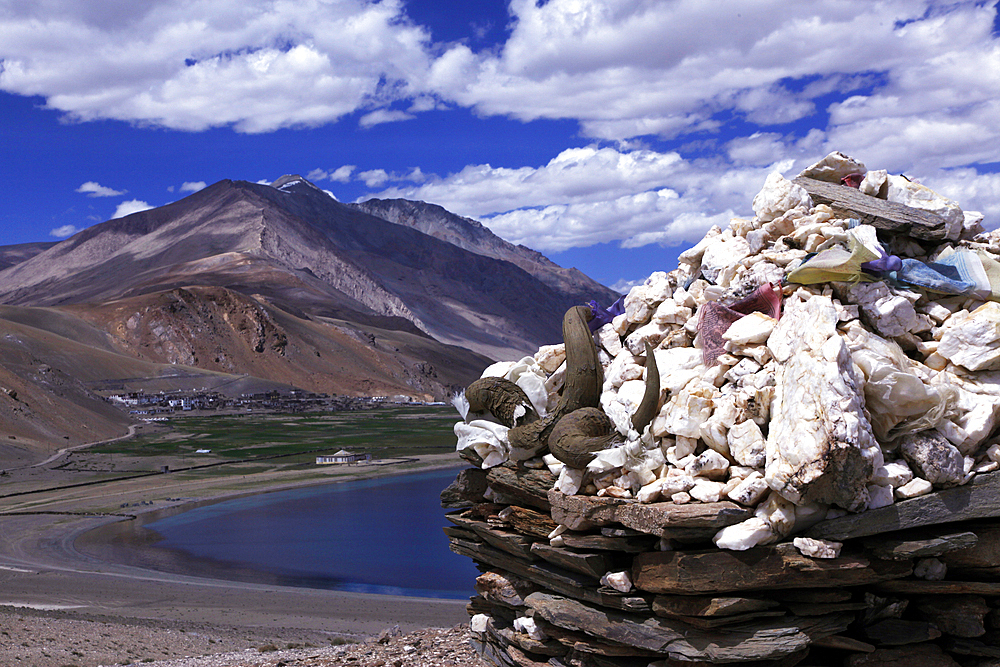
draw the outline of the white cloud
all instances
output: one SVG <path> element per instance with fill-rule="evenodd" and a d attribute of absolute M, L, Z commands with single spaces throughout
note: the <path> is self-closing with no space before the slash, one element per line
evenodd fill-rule
<path fill-rule="evenodd" d="M 131 214 L 155 208 L 144 201 L 134 199 L 121 202 L 117 207 L 114 213 L 111 217 L 112 219 L 124 217 Z"/>
<path fill-rule="evenodd" d="M 203 189 L 207 186 L 206 182 L 202 181 L 196 182 L 185 182 L 180 186 L 179 190 L 182 192 L 197 192 Z"/>
<path fill-rule="evenodd" d="M 330 180 L 336 182 L 346 183 L 351 180 L 351 176 L 356 167 L 355 165 L 344 165 L 334 170 L 329 170 L 318 168 L 307 173 L 306 180 L 313 181 Z"/>
<path fill-rule="evenodd" d="M 376 3 L 359 0 L 162 0 L 138 3 L 16 3 L 0 14 L 0 89 L 18 94 L 46 96 L 48 105 L 80 120 L 110 118 L 194 131 L 228 124 L 243 132 L 266 132 L 280 127 L 313 126 L 330 122 L 356 110 L 384 108 L 394 100 L 417 98 L 429 64 L 429 32 L 406 19 L 402 0 L 386 0 Z"/>
<path fill-rule="evenodd" d="M 81 231 L 80 229 L 71 224 L 67 224 L 50 230 L 49 235 L 58 238 L 65 238 L 73 235 Z"/>
<path fill-rule="evenodd" d="M 93 181 L 89 181 L 82 184 L 75 192 L 86 194 L 91 197 L 104 197 L 119 196 L 125 194 L 126 191 L 118 191 L 108 187 L 103 186 L 96 182 Z"/>
<path fill-rule="evenodd" d="M 460 215 L 481 219 L 497 234 L 508 240 L 547 252 L 617 240 L 627 248 L 656 242 L 666 246 L 699 239 L 712 224 L 726 225 L 735 214 L 753 215 L 749 203 L 774 165 L 752 165 L 737 169 L 713 169 L 711 164 L 686 160 L 676 153 L 663 153 L 645 149 L 624 151 L 595 145 L 565 150 L 541 167 L 497 168 L 487 165 L 471 165 L 459 172 L 443 177 L 421 174 L 425 180 L 415 185 L 395 185 L 373 195 L 382 198 L 405 198 L 434 202 Z M 384 172 L 370 183 L 387 183 L 390 176 Z"/>
<path fill-rule="evenodd" d="M 363 116 L 359 119 L 359 125 L 366 128 L 374 126 L 379 124 L 407 120 L 414 118 L 413 114 L 407 112 L 396 110 L 378 109 Z"/>
<path fill-rule="evenodd" d="M 375 169 L 358 173 L 358 178 L 362 180 L 367 187 L 380 187 L 390 180 L 390 176 L 384 169 Z"/>

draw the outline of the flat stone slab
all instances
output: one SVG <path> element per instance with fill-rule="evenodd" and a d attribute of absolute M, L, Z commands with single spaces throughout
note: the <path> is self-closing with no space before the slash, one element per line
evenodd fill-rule
<path fill-rule="evenodd" d="M 909 576 L 913 566 L 907 561 L 884 561 L 846 555 L 833 559 L 811 559 L 801 555 L 792 545 L 786 544 L 758 547 L 743 551 L 712 550 L 697 552 L 653 552 L 638 554 L 633 562 L 632 579 L 636 587 L 645 591 L 663 594 L 711 594 L 779 588 L 824 588 L 861 585 Z"/>
<path fill-rule="evenodd" d="M 857 189 L 807 177 L 796 177 L 792 182 L 804 188 L 809 194 L 815 204 L 827 204 L 836 212 L 841 213 L 882 230 L 909 235 L 917 239 L 940 241 L 946 237 L 946 220 L 936 214 L 902 204 L 881 199 L 862 193 Z"/>
<path fill-rule="evenodd" d="M 978 475 L 969 484 L 898 502 L 891 505 L 818 523 L 802 534 L 808 537 L 839 541 L 917 527 L 944 524 L 975 519 L 1000 517 L 1000 471 Z"/>

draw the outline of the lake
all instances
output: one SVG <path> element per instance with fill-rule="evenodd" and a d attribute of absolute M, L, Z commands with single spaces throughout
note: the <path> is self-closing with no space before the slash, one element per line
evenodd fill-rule
<path fill-rule="evenodd" d="M 477 572 L 471 560 L 452 553 L 442 529 L 447 523 L 438 495 L 457 475 L 456 468 L 372 479 L 336 483 L 244 497 L 199 507 L 146 524 L 141 548 L 161 554 L 143 562 L 165 564 L 169 570 L 250 581 L 368 593 L 461 599 L 472 595 Z"/>

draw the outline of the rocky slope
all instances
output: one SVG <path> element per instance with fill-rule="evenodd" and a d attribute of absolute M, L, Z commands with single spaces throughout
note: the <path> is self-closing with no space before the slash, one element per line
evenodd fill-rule
<path fill-rule="evenodd" d="M 92 420 L 89 412 L 102 401 L 93 393 L 125 377 L 164 377 L 180 366 L 191 388 L 244 377 L 331 394 L 404 395 L 423 400 L 442 399 L 471 380 L 492 359 L 519 356 L 560 335 L 560 316 L 568 307 L 591 298 L 607 304 L 619 296 L 575 271 L 560 268 L 533 251 L 506 243 L 477 223 L 419 201 L 344 205 L 301 177 L 287 176 L 270 185 L 224 180 L 175 203 L 93 226 L 64 241 L 2 247 L 0 255 L 0 325 L 19 334 L 3 342 L 14 350 L 4 358 L 1 381 L 26 401 L 24 405 L 0 405 L 0 434 L 50 443 L 117 436 L 125 430 L 120 414 Z M 43 365 L 66 380 L 58 391 L 40 380 Z M 72 415 L 70 422 L 92 425 L 91 430 L 56 425 L 56 415 Z"/>

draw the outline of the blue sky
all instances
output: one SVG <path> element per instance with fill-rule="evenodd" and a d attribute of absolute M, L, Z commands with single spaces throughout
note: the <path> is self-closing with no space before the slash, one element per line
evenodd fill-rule
<path fill-rule="evenodd" d="M 701 0 L 479 0 L 270 0 L 0 1 L 0 167 L 5 194 L 0 205 L 0 245 L 60 239 L 111 217 L 173 201 L 220 179 L 270 180 L 299 172 L 344 202 L 378 196 L 422 199 L 479 220 L 509 241 L 528 245 L 607 284 L 621 286 L 675 266 L 678 252 L 700 238 L 711 225 L 750 215 L 753 196 L 773 170 L 790 176 L 837 149 L 875 168 L 904 173 L 984 216 L 987 229 L 1000 225 L 1000 36 L 996 2 Z"/>

